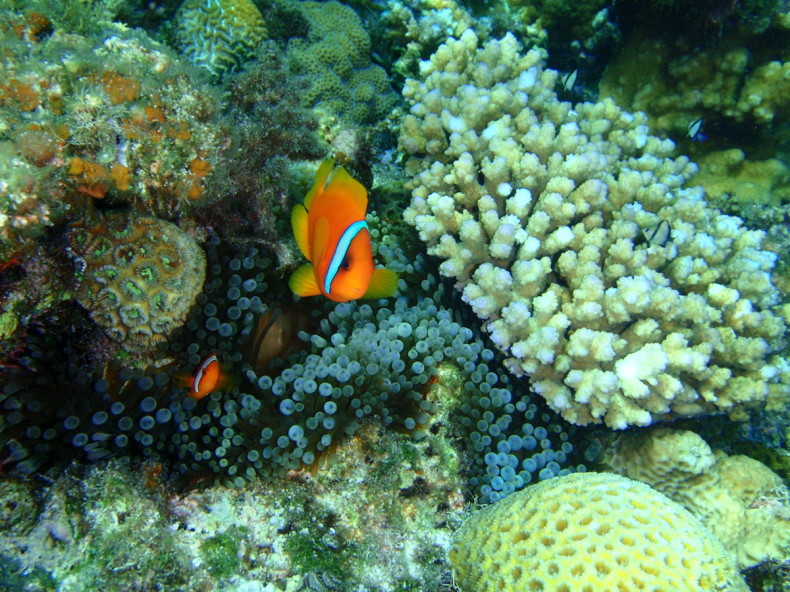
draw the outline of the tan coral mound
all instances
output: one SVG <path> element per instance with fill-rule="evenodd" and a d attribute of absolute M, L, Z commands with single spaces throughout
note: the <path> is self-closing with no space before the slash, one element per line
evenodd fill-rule
<path fill-rule="evenodd" d="M 124 213 L 110 213 L 103 221 L 88 228 L 74 227 L 71 236 L 73 253 L 79 257 L 82 280 L 76 292 L 76 299 L 89 313 L 91 317 L 113 339 L 129 351 L 145 351 L 165 340 L 171 332 L 183 324 L 190 309 L 202 289 L 206 272 L 206 258 L 201 248 L 192 237 L 173 224 L 156 218 L 135 216 Z"/>
<path fill-rule="evenodd" d="M 605 454 L 605 460 L 616 472 L 654 487 L 687 509 L 704 523 L 736 558 L 739 568 L 744 569 L 768 560 L 790 560 L 790 494 L 779 476 L 757 460 L 741 455 L 729 456 L 720 450 L 713 451 L 699 435 L 691 431 L 659 428 L 645 431 L 624 433 Z"/>
<path fill-rule="evenodd" d="M 551 479 L 526 488 L 482 509 L 465 522 L 456 534 L 450 557 L 456 584 L 463 592 L 630 592 L 640 590 L 659 592 L 746 592 L 748 588 L 721 544 L 686 510 L 660 493 L 641 483 L 610 473 L 578 473 Z"/>

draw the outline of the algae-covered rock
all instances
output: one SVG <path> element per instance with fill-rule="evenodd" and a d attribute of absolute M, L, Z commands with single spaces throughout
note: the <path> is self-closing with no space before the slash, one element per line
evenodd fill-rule
<path fill-rule="evenodd" d="M 25 528 L 0 529 L 0 567 L 14 568 L 0 578 L 0 586 L 10 581 L 12 590 L 18 590 L 16 574 L 34 574 L 48 585 L 30 589 L 69 592 L 95 591 L 165 590 L 271 592 L 319 590 L 394 590 L 419 592 L 438 589 L 445 572 L 451 525 L 457 523 L 463 500 L 458 454 L 441 428 L 419 441 L 366 423 L 355 438 L 339 446 L 309 470 L 294 471 L 284 478 L 257 480 L 241 488 L 211 487 L 202 490 L 172 489 L 166 479 L 167 467 L 151 460 L 142 465 L 121 459 L 84 466 L 72 465 L 40 492 L 42 511 L 25 518 Z M 24 492 L 17 485 L 0 482 L 0 493 L 17 499 Z"/>
<path fill-rule="evenodd" d="M 11 479 L 0 480 L 0 532 L 17 535 L 26 533 L 33 527 L 37 518 L 39 508 L 28 483 Z"/>

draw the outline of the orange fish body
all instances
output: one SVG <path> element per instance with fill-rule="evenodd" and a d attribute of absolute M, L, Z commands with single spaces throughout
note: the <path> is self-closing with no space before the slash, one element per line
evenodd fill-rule
<path fill-rule="evenodd" d="M 368 201 L 366 189 L 341 167 L 330 176 L 334 162 L 330 159 L 323 162 L 317 171 L 315 182 L 305 197 L 303 204 L 297 204 L 293 209 L 291 219 L 294 235 L 301 251 L 310 263 L 301 266 L 291 276 L 289 285 L 293 292 L 301 296 L 323 295 L 333 301 L 344 302 L 360 298 L 379 298 L 391 296 L 397 288 L 397 275 L 389 270 L 374 267 L 370 235 L 365 219 Z"/>
<path fill-rule="evenodd" d="M 181 377 L 181 382 L 189 388 L 189 395 L 197 400 L 201 399 L 213 391 L 222 388 L 225 384 L 226 380 L 220 364 L 216 354 L 212 353 L 200 362 L 196 370 L 194 376 L 189 376 Z"/>

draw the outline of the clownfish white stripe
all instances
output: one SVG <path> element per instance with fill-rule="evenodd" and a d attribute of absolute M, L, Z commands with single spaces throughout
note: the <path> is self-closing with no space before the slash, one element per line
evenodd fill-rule
<path fill-rule="evenodd" d="M 366 221 L 362 220 L 353 223 L 344 231 L 338 242 L 334 253 L 328 267 L 324 282 L 324 289 L 327 294 L 331 293 L 331 285 L 342 263 L 345 258 L 351 242 L 360 231 L 368 228 Z"/>
<path fill-rule="evenodd" d="M 212 362 L 218 362 L 216 354 L 212 354 L 203 360 L 196 373 L 194 378 L 193 391 L 196 392 L 200 392 L 201 388 L 200 383 L 203 377 L 204 372 Z"/>

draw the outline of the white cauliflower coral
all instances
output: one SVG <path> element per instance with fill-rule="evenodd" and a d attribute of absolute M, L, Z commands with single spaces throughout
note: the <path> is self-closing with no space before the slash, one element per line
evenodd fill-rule
<path fill-rule="evenodd" d="M 512 34 L 478 48 L 478 39 L 471 30 L 441 46 L 420 68 L 420 78 L 407 80 L 403 94 L 413 106 L 402 121 L 400 147 L 409 157 L 407 165 L 413 197 L 404 218 L 418 230 L 430 253 L 442 258 L 441 273 L 452 278 L 495 342 L 509 357 L 506 364 L 516 374 L 529 374 L 533 388 L 569 421 L 579 424 L 604 422 L 614 428 L 649 424 L 664 417 L 723 412 L 736 416 L 747 406 L 763 402 L 771 389 L 788 389 L 786 372 L 774 371 L 773 344 L 785 331 L 784 321 L 770 310 L 779 298 L 770 276 L 777 256 L 762 249 L 763 233 L 744 228 L 741 220 L 709 207 L 701 188 L 684 186 L 697 167 L 683 157 L 674 157 L 674 143 L 650 135 L 645 114 L 624 112 L 611 100 L 573 105 L 558 100 L 553 90 L 558 74 L 545 68 L 537 50 L 522 54 Z M 653 230 L 670 225 L 667 240 L 646 240 Z"/>

